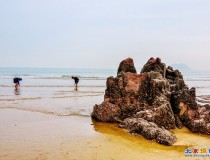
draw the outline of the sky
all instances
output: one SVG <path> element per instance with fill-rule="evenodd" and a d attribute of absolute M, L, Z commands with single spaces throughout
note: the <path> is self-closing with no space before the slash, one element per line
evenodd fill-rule
<path fill-rule="evenodd" d="M 210 70 L 210 0 L 0 0 L 0 67 L 37 67 L 70 68 L 118 68 L 119 62 L 128 57 L 133 57 L 136 68 L 143 66 L 150 57 L 160 57 L 165 64 L 183 63 L 194 69 L 201 70 Z"/>

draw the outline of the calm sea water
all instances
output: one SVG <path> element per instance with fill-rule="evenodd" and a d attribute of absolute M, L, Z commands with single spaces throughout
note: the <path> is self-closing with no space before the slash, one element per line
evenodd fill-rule
<path fill-rule="evenodd" d="M 21 82 L 21 86 L 24 87 L 69 87 L 74 85 L 74 81 L 71 78 L 71 76 L 78 76 L 80 80 L 79 83 L 80 87 L 89 86 L 94 86 L 96 87 L 101 86 L 105 86 L 105 82 L 107 77 L 116 75 L 116 71 L 109 69 L 88 69 L 56 68 L 0 68 L 0 86 L 3 87 L 10 87 L 14 85 L 12 81 L 14 77 L 20 77 L 24 80 L 22 81 Z"/>
<path fill-rule="evenodd" d="M 67 68 L 0 68 L 0 76 L 2 77 L 6 77 L 10 78 L 16 76 L 32 77 L 37 78 L 63 78 L 72 76 L 76 76 L 84 78 L 105 78 L 111 75 L 116 75 L 116 71 L 113 69 L 85 69 Z"/>
<path fill-rule="evenodd" d="M 110 76 L 114 76 L 115 78 L 117 71 L 117 69 L 87 69 L 65 68 L 0 68 L 0 86 L 2 87 L 6 87 L 13 86 L 12 79 L 15 77 L 22 77 L 23 81 L 21 82 L 21 86 L 34 87 L 46 87 L 44 86 L 52 87 L 54 86 L 61 87 L 73 86 L 73 81 L 70 76 L 78 76 L 80 79 L 80 83 L 79 81 L 80 86 L 105 86 L 106 82 L 106 78 Z M 183 75 L 186 82 L 189 86 L 190 87 L 196 87 L 198 96 L 199 95 L 210 95 L 210 72 L 194 71 L 190 71 L 192 72 L 182 72 Z"/>
<path fill-rule="evenodd" d="M 106 77 L 113 76 L 117 73 L 113 70 L 107 69 L 79 69 L 43 68 L 0 68 L 0 109 L 9 108 L 17 109 L 56 115 L 61 116 L 71 115 L 84 116 L 90 116 L 93 106 L 102 102 L 106 84 Z M 20 83 L 20 88 L 17 92 L 14 88 L 13 78 L 16 76 L 20 77 L 23 79 Z M 78 90 L 76 92 L 74 89 L 74 81 L 70 76 L 77 76 L 80 78 Z"/>
<path fill-rule="evenodd" d="M 9 108 L 33 111 L 62 116 L 71 115 L 90 116 L 94 105 L 99 104 L 103 101 L 105 88 L 106 88 L 106 78 L 110 76 L 114 76 L 115 77 L 117 73 L 117 69 L 72 69 L 52 68 L 48 69 L 44 68 L 0 68 L 0 109 Z M 202 95 L 210 95 L 210 74 L 206 72 L 189 72 L 187 73 L 183 72 L 184 78 L 189 87 L 196 87 L 197 96 Z M 20 77 L 24 79 L 20 82 L 21 87 L 17 92 L 14 88 L 13 78 L 16 76 Z M 71 76 L 78 76 L 80 79 L 79 84 L 78 91 L 74 91 L 74 82 L 71 78 Z"/>

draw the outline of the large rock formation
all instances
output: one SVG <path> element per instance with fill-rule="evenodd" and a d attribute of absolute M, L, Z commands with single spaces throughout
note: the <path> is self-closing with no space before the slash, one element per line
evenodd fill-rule
<path fill-rule="evenodd" d="M 198 132 L 206 134 L 210 134 L 209 110 L 198 106 L 195 100 L 195 88 L 189 89 L 185 83 L 182 75 L 178 70 L 174 70 L 170 66 L 166 68 L 166 64 L 162 63 L 160 58 L 150 58 L 143 68 L 140 74 L 136 74 L 136 70 L 132 59 L 128 58 L 120 63 L 118 70 L 117 78 L 111 77 L 107 78 L 107 87 L 105 92 L 104 101 L 101 105 L 95 105 L 93 109 L 92 117 L 99 121 L 120 123 L 120 126 L 137 133 L 141 134 L 148 139 L 155 139 L 157 142 L 168 145 L 172 145 L 177 139 L 169 132 L 164 129 L 174 129 L 176 126 L 180 128 L 184 125 L 194 132 Z"/>

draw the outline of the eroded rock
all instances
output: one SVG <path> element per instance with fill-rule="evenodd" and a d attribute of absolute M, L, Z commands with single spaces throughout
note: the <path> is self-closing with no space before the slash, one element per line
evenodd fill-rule
<path fill-rule="evenodd" d="M 181 128 L 185 126 L 194 132 L 210 134 L 210 113 L 208 109 L 200 107 L 196 102 L 196 95 L 195 88 L 189 89 L 185 83 L 182 74 L 178 70 L 174 70 L 171 66 L 167 67 L 164 63 L 162 63 L 160 58 L 156 58 L 151 57 L 142 69 L 140 74 L 136 74 L 136 70 L 134 66 L 133 59 L 129 58 L 121 62 L 118 69 L 117 77 L 108 77 L 107 80 L 104 101 L 101 105 L 95 105 L 93 109 L 92 117 L 100 121 L 107 122 L 114 122 L 121 123 L 122 126 L 130 131 L 141 134 L 148 139 L 154 139 L 161 144 L 172 145 L 177 139 L 168 131 L 165 129 L 172 129 L 176 127 Z"/>
<path fill-rule="evenodd" d="M 120 108 L 116 105 L 113 104 L 109 102 L 103 102 L 103 103 L 99 105 L 95 105 L 93 109 L 92 116 L 94 118 L 97 120 L 105 122 L 117 122 L 119 118 L 118 118 L 121 112 Z"/>
<path fill-rule="evenodd" d="M 159 143 L 167 145 L 172 145 L 176 142 L 177 138 L 171 133 L 167 130 L 163 128 L 157 127 L 159 126 L 152 122 L 148 122 L 147 120 L 140 118 L 126 118 L 120 125 L 120 127 L 127 129 L 129 132 L 134 133 L 138 133 L 145 137 L 146 138 L 150 140 L 155 140 Z"/>
<path fill-rule="evenodd" d="M 120 64 L 118 68 L 117 74 L 129 72 L 133 73 L 137 73 L 135 68 L 134 63 L 132 58 L 128 58 L 124 60 L 120 63 Z"/>

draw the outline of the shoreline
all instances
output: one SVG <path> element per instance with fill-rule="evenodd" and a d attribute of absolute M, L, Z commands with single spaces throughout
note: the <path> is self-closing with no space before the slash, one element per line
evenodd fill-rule
<path fill-rule="evenodd" d="M 85 159 L 89 160 L 98 159 L 109 159 L 124 160 L 129 159 L 136 160 L 140 158 L 145 159 L 188 159 L 184 157 L 184 150 L 188 147 L 207 147 L 210 137 L 206 135 L 197 134 L 190 132 L 187 128 L 171 130 L 176 134 L 178 140 L 172 147 L 161 145 L 153 141 L 150 141 L 138 135 L 132 135 L 124 130 L 119 128 L 114 124 L 92 121 L 90 117 L 72 116 L 59 116 L 42 113 L 12 109 L 6 109 L 0 108 L 0 122 L 1 120 L 0 129 L 0 159 L 4 160 L 15 159 L 27 160 L 44 159 L 66 160 L 69 159 L 74 160 Z"/>

